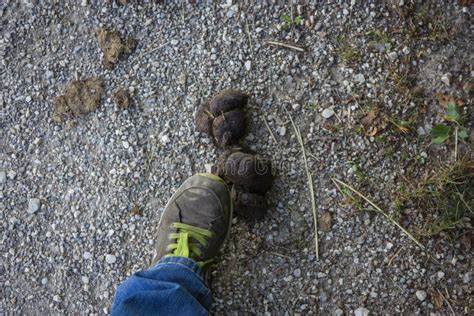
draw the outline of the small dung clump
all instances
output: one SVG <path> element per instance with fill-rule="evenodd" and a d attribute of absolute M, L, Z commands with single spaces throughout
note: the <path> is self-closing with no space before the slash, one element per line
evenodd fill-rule
<path fill-rule="evenodd" d="M 246 127 L 245 111 L 244 110 L 248 100 L 248 96 L 237 90 L 228 89 L 222 91 L 209 101 L 201 104 L 198 109 L 195 116 L 197 130 L 208 134 L 213 140 L 218 147 L 225 147 L 235 143 L 244 136 Z"/>
<path fill-rule="evenodd" d="M 124 109 L 129 107 L 130 106 L 132 102 L 129 91 L 126 88 L 122 87 L 117 88 L 112 94 L 112 98 L 113 100 L 119 107 Z"/>
<path fill-rule="evenodd" d="M 103 83 L 101 79 L 96 77 L 92 77 L 84 80 L 75 80 L 71 81 L 66 89 L 65 93 L 54 98 L 53 105 L 54 109 L 53 118 L 56 122 L 61 122 L 68 116 L 76 117 L 94 111 L 100 104 L 101 98 L 103 91 Z"/>
<path fill-rule="evenodd" d="M 271 160 L 258 154 L 248 153 L 240 151 L 228 151 L 222 155 L 218 163 L 218 172 L 227 180 L 243 188 L 247 192 L 259 194 L 263 195 L 271 188 L 273 181 Z"/>
<path fill-rule="evenodd" d="M 270 189 L 273 183 L 273 173 L 271 161 L 267 158 L 251 152 L 243 152 L 240 147 L 225 152 L 218 160 L 216 173 L 228 182 L 232 184 L 232 197 L 234 201 L 235 209 L 236 213 L 245 218 L 253 220 L 263 218 L 266 213 L 268 206 L 265 195 Z"/>
<path fill-rule="evenodd" d="M 134 38 L 130 37 L 123 41 L 119 32 L 115 31 L 109 31 L 104 28 L 97 28 L 96 33 L 99 45 L 104 55 L 103 61 L 104 65 L 107 69 L 113 69 L 118 61 L 120 57 L 125 56 L 129 54 L 135 49 L 137 42 Z"/>

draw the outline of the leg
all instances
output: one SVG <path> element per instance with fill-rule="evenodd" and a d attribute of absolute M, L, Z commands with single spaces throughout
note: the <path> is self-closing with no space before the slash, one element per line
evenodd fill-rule
<path fill-rule="evenodd" d="M 164 258 L 148 270 L 139 272 L 131 276 L 117 288 L 115 299 L 112 309 L 112 315 L 129 315 L 133 314 L 146 315 L 155 315 L 158 313 L 162 315 L 169 315 L 173 314 L 182 315 L 207 315 L 211 305 L 211 298 L 210 291 L 203 279 L 201 268 L 191 259 L 173 256 Z"/>
<path fill-rule="evenodd" d="M 172 196 L 160 220 L 155 250 L 154 263 L 150 269 L 136 273 L 124 281 L 117 289 L 112 309 L 112 315 L 123 315 L 138 314 L 143 315 L 154 314 L 167 315 L 171 314 L 186 315 L 206 315 L 211 307 L 211 297 L 210 292 L 202 276 L 201 268 L 210 263 L 222 245 L 230 229 L 233 208 L 228 187 L 223 180 L 213 174 L 198 174 L 188 179 Z"/>

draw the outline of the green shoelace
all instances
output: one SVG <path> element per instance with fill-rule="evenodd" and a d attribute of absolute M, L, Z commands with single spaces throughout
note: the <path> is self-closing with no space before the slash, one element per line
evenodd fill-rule
<path fill-rule="evenodd" d="M 213 236 L 212 232 L 206 229 L 201 228 L 178 222 L 172 224 L 174 228 L 178 228 L 178 232 L 170 234 L 170 238 L 176 240 L 176 243 L 168 244 L 168 249 L 172 251 L 172 252 L 166 256 L 179 256 L 189 258 L 191 254 L 197 257 L 201 256 L 202 252 L 198 244 L 189 242 L 191 237 L 203 246 L 207 246 L 208 242 L 207 239 Z M 212 261 L 212 259 L 209 260 L 196 262 L 202 268 L 206 264 Z"/>

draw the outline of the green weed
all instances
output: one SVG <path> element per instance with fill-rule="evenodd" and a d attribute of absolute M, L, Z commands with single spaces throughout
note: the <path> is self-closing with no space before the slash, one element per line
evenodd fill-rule
<path fill-rule="evenodd" d="M 347 63 L 360 61 L 362 57 L 361 54 L 358 49 L 354 45 L 350 44 L 346 37 L 342 35 L 338 35 L 336 39 L 337 48 L 340 56 L 343 62 Z"/>
<path fill-rule="evenodd" d="M 473 219 L 474 213 L 474 161 L 468 159 L 464 159 L 457 162 L 449 163 L 432 170 L 431 174 L 414 183 L 408 183 L 400 188 L 396 204 L 402 206 L 408 204 L 415 206 L 423 212 L 423 222 L 418 228 L 419 234 L 423 236 L 431 236 L 441 234 L 448 235 L 449 232 L 454 233 L 458 229 L 471 229 L 470 223 Z"/>
<path fill-rule="evenodd" d="M 441 123 L 433 127 L 431 131 L 432 142 L 436 144 L 441 144 L 448 140 L 450 137 L 454 137 L 456 143 L 458 139 L 467 139 L 469 134 L 467 128 L 463 126 L 464 120 L 461 109 L 456 102 L 451 102 L 447 104 L 446 111 L 446 115 L 443 117 L 446 123 Z"/>

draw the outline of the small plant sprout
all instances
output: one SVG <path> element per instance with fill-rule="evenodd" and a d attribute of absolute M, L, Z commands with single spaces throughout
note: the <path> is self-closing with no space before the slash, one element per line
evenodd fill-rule
<path fill-rule="evenodd" d="M 293 26 L 298 26 L 302 25 L 302 18 L 301 16 L 297 16 L 293 19 L 290 15 L 286 14 L 285 14 L 280 17 L 283 22 L 283 27 L 284 29 L 288 29 L 292 27 Z"/>
<path fill-rule="evenodd" d="M 455 161 L 457 158 L 457 152 L 458 138 L 463 140 L 468 138 L 468 130 L 463 124 L 463 117 L 459 105 L 455 102 L 449 102 L 446 106 L 446 114 L 444 117 L 446 123 L 441 123 L 433 127 L 431 131 L 432 141 L 435 144 L 441 144 L 448 140 L 450 137 L 454 137 L 455 145 Z"/>

